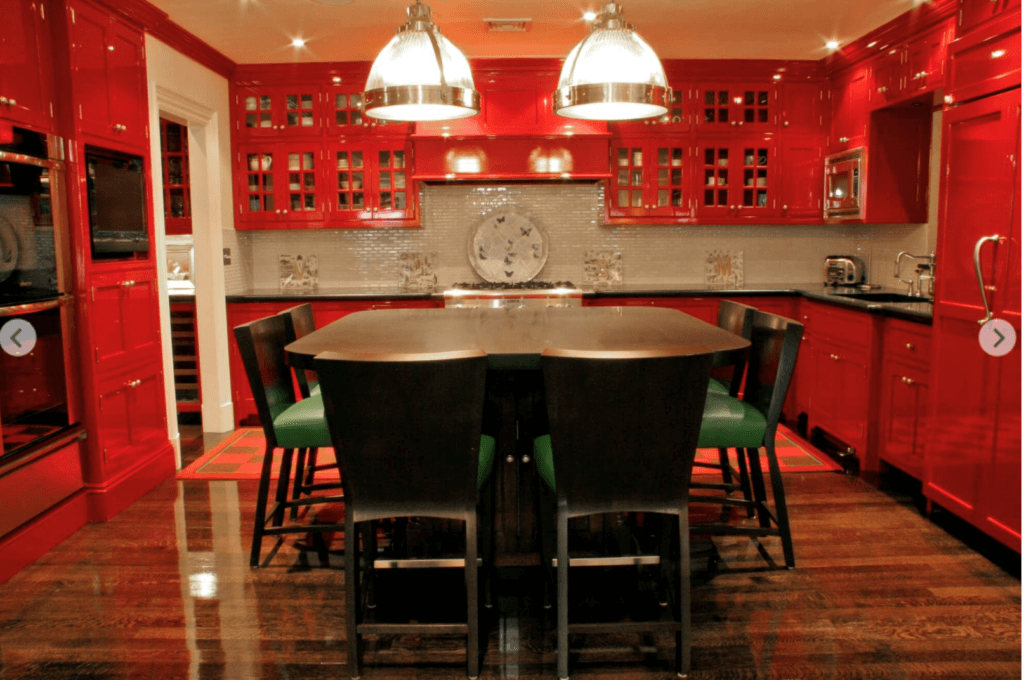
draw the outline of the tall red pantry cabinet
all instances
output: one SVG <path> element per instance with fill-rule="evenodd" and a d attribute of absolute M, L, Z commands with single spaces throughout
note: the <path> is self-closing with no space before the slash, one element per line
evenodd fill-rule
<path fill-rule="evenodd" d="M 1020 148 L 1021 112 L 1019 57 L 1003 74 L 993 74 L 991 63 L 999 58 L 998 43 L 1006 34 L 1019 45 L 1019 12 L 975 29 L 951 44 L 951 69 L 954 75 L 946 101 L 958 102 L 943 114 L 942 187 L 937 250 L 938 270 L 934 311 L 932 377 L 934 396 L 924 474 L 924 493 L 928 500 L 963 518 L 1016 551 L 1021 551 L 1021 353 Z M 1012 324 L 1018 336 L 1017 346 L 1006 356 L 993 357 L 983 352 L 977 337 L 987 312 Z M 986 60 L 975 60 L 978 46 L 985 43 Z"/>

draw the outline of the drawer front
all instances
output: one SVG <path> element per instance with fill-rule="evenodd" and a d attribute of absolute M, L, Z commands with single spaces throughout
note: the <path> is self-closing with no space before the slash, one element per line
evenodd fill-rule
<path fill-rule="evenodd" d="M 884 329 L 884 350 L 886 358 L 893 358 L 914 363 L 926 367 L 930 359 L 931 327 L 887 318 Z"/>
<path fill-rule="evenodd" d="M 804 322 L 809 328 L 809 332 L 816 337 L 824 338 L 851 346 L 867 349 L 871 340 L 872 318 L 868 313 L 842 310 L 828 305 L 812 303 L 802 308 L 802 314 L 805 318 Z"/>

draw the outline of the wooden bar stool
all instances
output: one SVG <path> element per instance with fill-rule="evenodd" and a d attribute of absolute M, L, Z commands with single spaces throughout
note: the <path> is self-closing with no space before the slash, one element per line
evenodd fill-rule
<path fill-rule="evenodd" d="M 322 396 L 314 396 L 296 402 L 291 371 L 286 363 L 284 348 L 287 343 L 284 316 L 272 316 L 235 327 L 234 332 L 259 415 L 266 443 L 257 496 L 256 513 L 250 560 L 251 567 L 259 567 L 262 541 L 266 535 L 313 534 L 322 565 L 328 563 L 327 547 L 321 533 L 344 530 L 343 523 L 285 523 L 285 511 L 314 505 L 341 502 L 344 496 L 313 496 L 290 500 L 288 496 L 294 451 L 330 446 L 331 442 L 325 419 Z M 283 449 L 275 501 L 268 511 L 273 459 L 276 449 Z"/>

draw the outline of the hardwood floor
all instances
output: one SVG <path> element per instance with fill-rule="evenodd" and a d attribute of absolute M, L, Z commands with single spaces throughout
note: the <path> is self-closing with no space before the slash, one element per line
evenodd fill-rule
<path fill-rule="evenodd" d="M 795 571 L 759 569 L 764 564 L 746 540 L 716 541 L 721 567 L 709 571 L 707 544 L 697 545 L 693 574 L 693 679 L 790 678 L 1021 678 L 1021 598 L 1019 557 L 1000 549 L 945 517 L 923 518 L 897 476 L 879 488 L 839 473 L 795 473 L 785 476 L 798 565 Z M 87 526 L 0 587 L 0 678 L 60 680 L 66 678 L 346 678 L 342 560 L 321 569 L 315 556 L 286 543 L 263 570 L 247 567 L 256 482 L 178 482 L 171 479 L 107 523 Z M 484 677 L 550 678 L 555 676 L 554 618 L 541 607 L 538 568 L 502 569 L 494 610 L 483 621 L 489 642 L 482 666 Z M 462 639 L 380 639 L 366 654 L 365 678 L 464 678 Z M 593 636 L 574 641 L 582 647 L 600 644 L 606 649 L 577 652 L 573 659 L 573 677 L 672 678 L 672 638 L 649 640 Z M 192 426 L 183 435 L 186 465 L 202 451 L 203 439 Z M 628 579 L 619 576 L 599 587 L 601 597 L 615 594 Z M 767 542 L 770 551 L 780 556 L 778 542 Z"/>

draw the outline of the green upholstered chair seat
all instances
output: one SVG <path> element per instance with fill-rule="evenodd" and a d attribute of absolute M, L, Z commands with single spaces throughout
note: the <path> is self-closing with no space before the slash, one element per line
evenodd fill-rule
<path fill-rule="evenodd" d="M 555 473 L 553 459 L 553 454 L 550 435 L 546 434 L 534 439 L 533 447 L 534 453 L 534 459 L 540 476 L 553 492 L 556 490 L 555 481 Z"/>
<path fill-rule="evenodd" d="M 487 435 L 481 435 L 479 455 L 477 489 L 481 489 L 492 471 L 496 448 L 496 439 Z"/>
<path fill-rule="evenodd" d="M 321 386 L 317 383 L 310 383 L 310 396 L 317 396 L 321 394 Z"/>
<path fill-rule="evenodd" d="M 274 417 L 273 422 L 274 431 L 278 446 L 285 448 L 331 447 L 331 441 L 328 426 L 325 418 L 323 398 L 319 394 L 302 400 L 290 406 Z"/>
<path fill-rule="evenodd" d="M 729 391 L 729 386 L 722 381 L 711 377 L 709 384 L 708 391 L 715 393 L 728 395 Z"/>
<path fill-rule="evenodd" d="M 763 444 L 767 423 L 765 417 L 749 404 L 729 396 L 708 391 L 698 443 L 699 448 L 757 448 Z"/>

